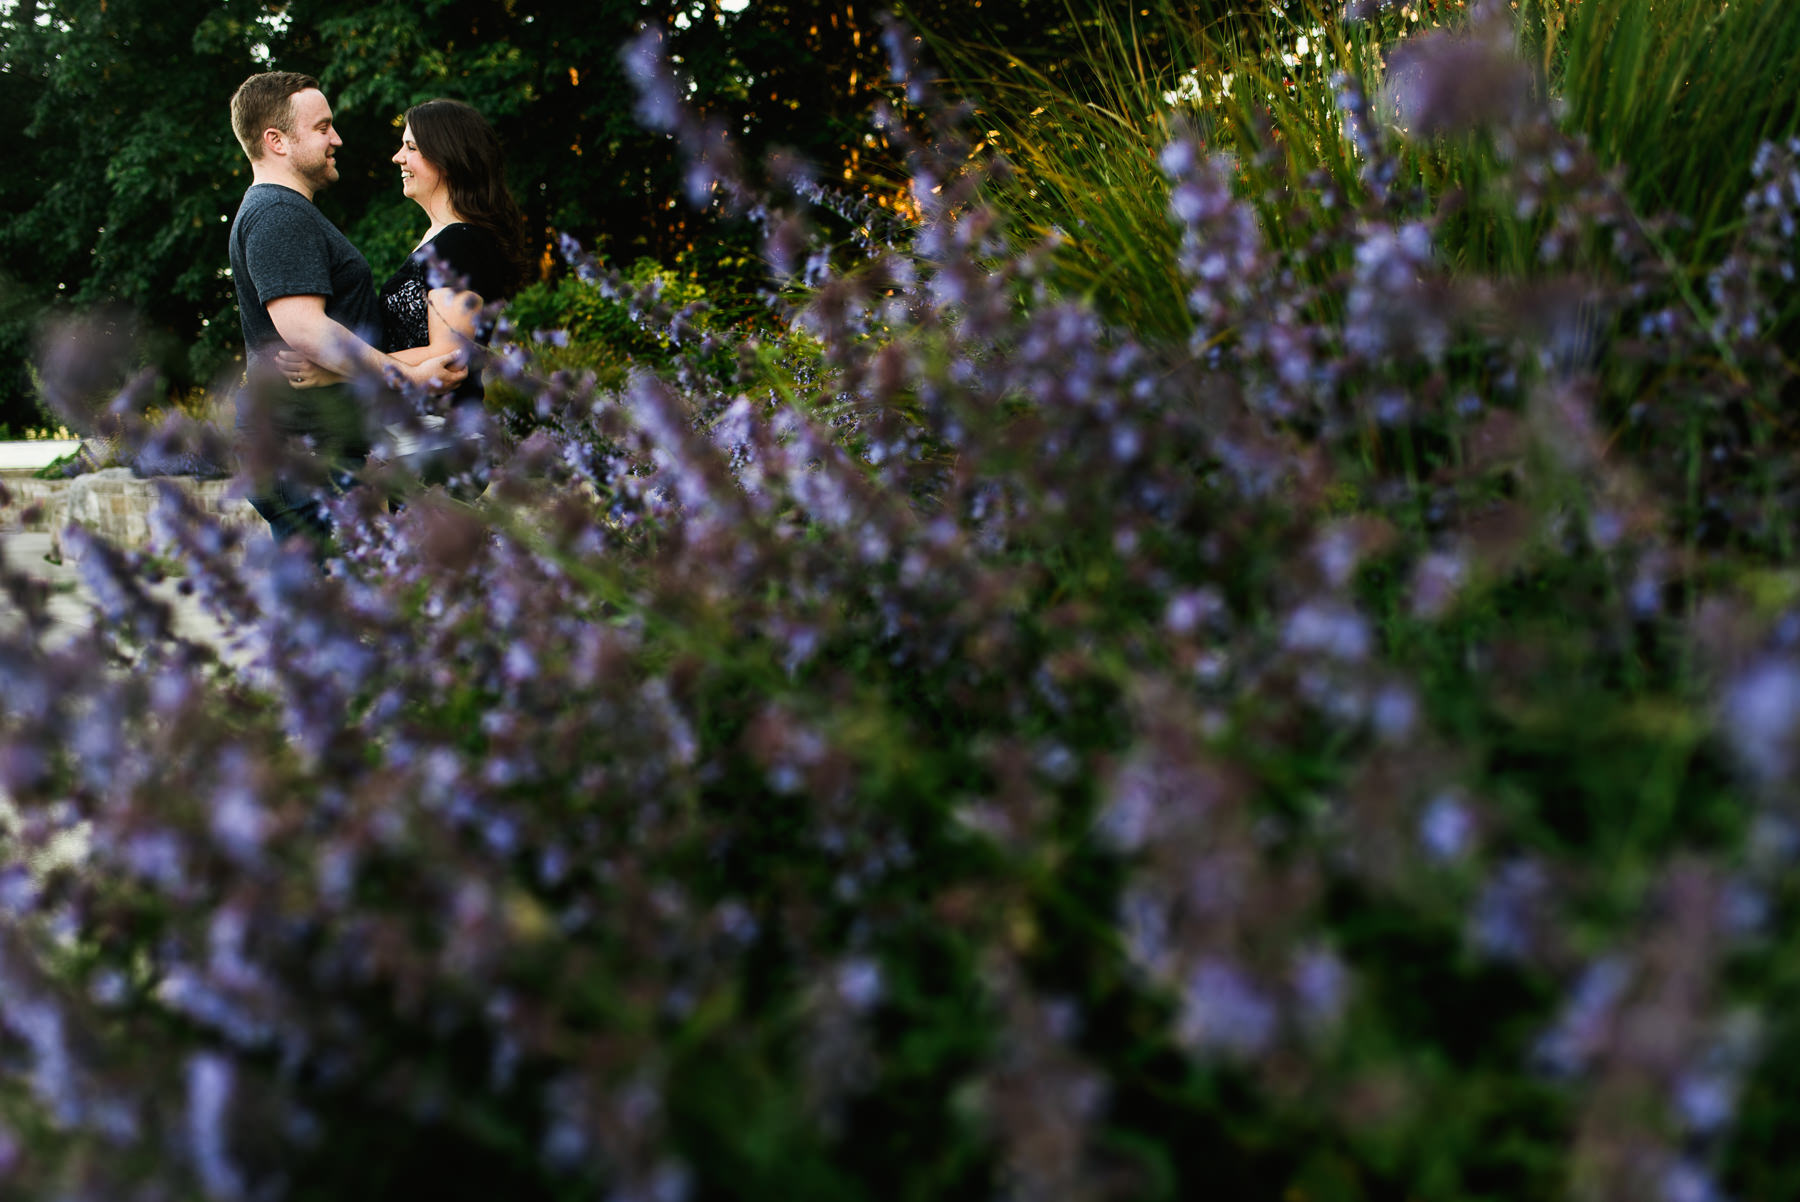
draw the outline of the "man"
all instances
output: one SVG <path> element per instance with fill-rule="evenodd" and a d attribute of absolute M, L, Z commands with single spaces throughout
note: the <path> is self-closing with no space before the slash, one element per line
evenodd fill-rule
<path fill-rule="evenodd" d="M 290 347 L 318 365 L 351 379 L 369 375 L 434 391 L 451 388 L 467 375 L 455 354 L 410 366 L 372 347 L 365 337 L 381 328 L 381 314 L 372 275 L 364 257 L 312 203 L 317 192 L 339 178 L 334 156 L 342 141 L 334 128 L 332 111 L 315 78 L 289 71 L 251 75 L 231 98 L 233 129 L 251 164 L 253 178 L 230 229 L 229 250 L 248 362 L 250 390 L 273 391 L 275 431 L 291 439 L 301 439 L 323 458 L 334 487 L 341 490 L 367 451 L 362 415 L 349 385 L 302 390 L 291 387 L 272 365 L 275 352 Z M 258 482 L 250 504 L 267 520 L 277 541 L 301 533 L 324 545 L 331 530 L 317 492 L 292 479 Z"/>

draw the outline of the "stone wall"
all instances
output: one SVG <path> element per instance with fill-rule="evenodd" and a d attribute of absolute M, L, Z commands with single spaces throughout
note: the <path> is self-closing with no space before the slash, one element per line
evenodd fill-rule
<path fill-rule="evenodd" d="M 64 480 L 40 480 L 26 476 L 7 475 L 2 482 L 14 500 L 0 511 L 0 528 L 48 531 L 52 536 L 52 554 L 62 555 L 61 533 L 70 523 L 78 523 L 119 547 L 136 550 L 150 544 L 149 516 L 157 500 L 156 480 L 137 478 L 126 468 L 111 468 Z M 259 531 L 266 527 L 246 502 L 234 496 L 232 480 L 199 481 L 181 477 L 166 477 L 193 496 L 204 511 L 217 517 L 223 524 Z M 40 511 L 33 520 L 26 520 L 26 511 L 36 506 Z"/>

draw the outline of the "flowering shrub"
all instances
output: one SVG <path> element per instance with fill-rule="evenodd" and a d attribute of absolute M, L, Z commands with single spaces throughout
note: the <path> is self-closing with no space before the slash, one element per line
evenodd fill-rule
<path fill-rule="evenodd" d="M 508 330 L 523 332 L 536 343 L 534 365 L 541 375 L 547 370 L 593 369 L 598 385 L 617 389 L 633 366 L 661 367 L 668 359 L 667 316 L 659 323 L 648 310 L 601 294 L 599 290 L 570 273 L 553 282 L 531 284 L 512 299 L 504 312 Z M 641 294 L 668 314 L 705 299 L 704 288 L 649 259 L 639 259 L 623 277 L 633 297 Z"/>
<path fill-rule="evenodd" d="M 1422 39 L 1404 65 L 1435 130 L 1487 129 L 1509 146 L 1507 185 L 1549 215 L 1538 276 L 1485 278 L 1440 253 L 1443 206 L 1389 193 L 1394 143 L 1349 79 L 1339 97 L 1363 150 L 1357 183 L 1292 179 L 1345 268 L 1327 277 L 1292 269 L 1305 240 L 1271 240 L 1230 159 L 1188 134 L 1159 149 L 1195 336 L 1145 342 L 1046 285 L 1052 247 L 1016 241 L 981 192 L 987 170 L 963 108 L 936 97 L 894 28 L 895 76 L 924 135 L 886 109 L 878 123 L 910 152 L 917 228 L 831 250 L 808 217 L 819 191 L 802 171 L 779 196 L 749 188 L 723 135 L 682 108 L 652 36 L 629 49 L 646 116 L 691 152 L 690 187 L 762 226 L 779 294 L 799 288 L 789 335 L 728 333 L 569 252 L 578 275 L 666 328 L 670 365 L 603 390 L 594 375 L 540 372 L 530 336 L 497 346 L 492 369 L 530 403 L 529 423 L 458 409 L 442 471 L 487 490 L 476 506 L 381 473 L 337 503 L 339 554 L 323 574 L 303 549 L 244 546 L 166 491 L 159 547 L 233 633 L 224 647 L 179 638 L 134 561 L 90 537 L 80 561 L 104 617 L 89 634 L 52 641 L 40 586 L 3 577 L 17 620 L 0 639 L 0 788 L 12 801 L 0 891 L 0 1171 L 22 1195 L 97 1198 L 589 1197 L 1644 1197 L 1783 1196 L 1787 1170 L 1761 1156 L 1795 1121 L 1778 1088 L 1796 1040 L 1783 957 L 1800 673 L 1792 583 L 1778 568 L 1794 532 L 1769 401 L 1792 375 L 1763 325 L 1792 250 L 1796 147 L 1767 151 L 1737 244 L 1699 298 L 1642 241 L 1643 214 L 1529 95 L 1496 109 L 1466 89 L 1507 72 L 1508 43 L 1485 32 Z M 1607 246 L 1606 271 L 1571 270 L 1564 248 Z M 251 430 L 248 469 L 282 455 Z M 199 432 L 138 432 L 168 453 Z"/>

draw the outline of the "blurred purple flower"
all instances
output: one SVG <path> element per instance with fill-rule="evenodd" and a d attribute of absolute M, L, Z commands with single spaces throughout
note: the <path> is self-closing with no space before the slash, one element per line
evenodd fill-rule
<path fill-rule="evenodd" d="M 682 109 L 680 98 L 672 79 L 663 49 L 663 36 L 659 30 L 651 28 L 626 44 L 620 53 L 628 75 L 638 94 L 636 113 L 639 119 L 647 128 L 664 132 L 674 132 L 681 125 Z"/>
<path fill-rule="evenodd" d="M 1341 958 L 1328 948 L 1311 948 L 1300 953 L 1295 959 L 1291 973 L 1291 981 L 1298 1004 L 1300 1018 L 1304 1026 L 1314 1031 L 1325 1031 L 1337 1026 L 1349 1002 L 1349 973 Z"/>
<path fill-rule="evenodd" d="M 1454 794 L 1444 793 L 1432 798 L 1421 815 L 1419 825 L 1419 839 L 1431 857 L 1441 862 L 1452 862 L 1462 859 L 1468 852 L 1475 829 L 1475 824 L 1466 804 Z"/>
<path fill-rule="evenodd" d="M 1585 1070 L 1603 1046 L 1617 1010 L 1633 980 L 1633 971 L 1622 957 L 1606 956 L 1592 963 L 1584 969 L 1555 1024 L 1538 1042 L 1536 1054 L 1545 1067 L 1561 1076 L 1574 1076 Z"/>
<path fill-rule="evenodd" d="M 235 1074 L 231 1063 L 222 1056 L 208 1053 L 190 1057 L 187 1067 L 187 1124 L 188 1150 L 206 1196 L 216 1202 L 231 1202 L 246 1195 L 246 1185 L 241 1172 L 232 1161 L 228 1149 L 227 1125 L 235 1082 Z"/>
<path fill-rule="evenodd" d="M 1165 608 L 1164 624 L 1171 634 L 1186 635 L 1194 633 L 1202 624 L 1215 620 L 1225 612 L 1225 600 L 1214 588 L 1181 590 L 1171 596 Z"/>
<path fill-rule="evenodd" d="M 1373 696 L 1369 717 L 1371 726 L 1378 738 L 1387 743 L 1402 742 L 1413 735 L 1418 726 L 1420 711 L 1419 702 L 1412 689 L 1398 683 L 1391 682 L 1381 686 Z"/>
<path fill-rule="evenodd" d="M 840 965 L 836 971 L 835 988 L 837 995 L 855 1011 L 864 1011 L 870 1009 L 880 1001 L 883 991 L 883 975 L 878 964 L 868 959 L 858 958 L 849 960 Z"/>
<path fill-rule="evenodd" d="M 1796 735 L 1800 733 L 1800 666 L 1790 659 L 1784 657 L 1759 660 L 1730 680 L 1725 687 L 1721 704 L 1720 731 L 1745 768 L 1756 782 L 1770 786 L 1791 776 L 1795 766 Z"/>
<path fill-rule="evenodd" d="M 1289 651 L 1318 654 L 1344 662 L 1357 662 L 1367 658 L 1373 648 L 1373 635 L 1366 620 L 1352 608 L 1337 602 L 1308 602 L 1290 613 L 1284 627 L 1284 644 Z"/>
<path fill-rule="evenodd" d="M 1414 570 L 1411 583 L 1411 607 L 1415 616 L 1432 620 L 1444 616 L 1455 603 L 1468 574 L 1466 562 L 1461 555 L 1435 552 L 1422 557 Z"/>
<path fill-rule="evenodd" d="M 1684 1158 L 1675 1161 L 1663 1172 L 1660 1183 L 1662 1202 L 1725 1202 L 1725 1196 L 1710 1173 L 1692 1160 Z"/>
<path fill-rule="evenodd" d="M 1525 112 L 1534 92 L 1531 71 L 1513 48 L 1510 24 L 1493 5 L 1481 5 L 1467 27 L 1433 29 L 1406 39 L 1390 54 L 1385 84 L 1402 127 L 1415 136 L 1424 137 L 1516 122 Z"/>
<path fill-rule="evenodd" d="M 1730 1079 L 1716 1073 L 1695 1072 L 1682 1075 L 1675 1088 L 1676 1111 L 1690 1130 L 1701 1135 L 1712 1134 L 1724 1128 L 1733 1118 L 1736 1108 L 1736 1086 Z"/>
<path fill-rule="evenodd" d="M 1478 949 L 1499 959 L 1523 960 L 1536 950 L 1536 927 L 1549 890 L 1548 877 L 1541 865 L 1532 860 L 1520 859 L 1505 864 L 1486 885 L 1479 897 L 1470 920 L 1470 937 Z"/>
<path fill-rule="evenodd" d="M 1251 1058 L 1268 1049 L 1278 1030 L 1278 1012 L 1258 987 L 1237 967 L 1220 959 L 1208 958 L 1195 969 L 1184 988 L 1178 1030 L 1183 1041 L 1201 1050 L 1217 1052 L 1235 1058 Z"/>

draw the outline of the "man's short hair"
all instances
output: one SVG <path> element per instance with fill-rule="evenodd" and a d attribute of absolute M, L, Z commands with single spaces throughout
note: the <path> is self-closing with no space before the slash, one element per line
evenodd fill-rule
<path fill-rule="evenodd" d="M 252 75 L 241 84 L 231 99 L 231 113 L 234 132 L 248 157 L 255 161 L 263 156 L 262 134 L 269 128 L 275 128 L 290 136 L 295 135 L 292 96 L 301 91 L 321 88 L 318 80 L 311 76 L 293 72 L 265 72 Z"/>

